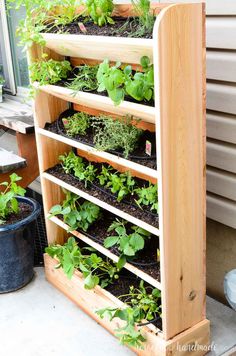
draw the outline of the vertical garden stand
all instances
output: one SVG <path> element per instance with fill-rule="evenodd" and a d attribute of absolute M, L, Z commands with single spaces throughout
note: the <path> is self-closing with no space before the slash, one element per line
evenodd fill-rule
<path fill-rule="evenodd" d="M 43 34 L 46 41 L 45 51 L 50 58 L 57 59 L 69 57 L 72 64 L 98 62 L 108 58 L 112 61 L 118 61 L 138 65 L 143 54 L 149 56 L 153 62 L 155 73 L 155 107 L 125 101 L 116 107 L 108 97 L 82 92 L 72 97 L 70 89 L 52 85 L 41 86 L 35 98 L 35 121 L 44 206 L 46 216 L 53 205 L 61 203 L 63 196 L 62 187 L 147 230 L 159 237 L 160 247 L 161 281 L 157 281 L 127 262 L 125 267 L 152 285 L 160 289 L 162 294 L 162 331 L 153 326 L 142 327 L 147 340 L 144 350 L 134 350 L 141 355 L 196 355 L 205 355 L 209 342 L 209 323 L 205 316 L 205 147 L 205 65 L 204 4 L 176 4 L 170 5 L 154 4 L 157 16 L 152 39 L 121 38 L 62 34 Z M 58 163 L 58 155 L 71 151 L 71 147 L 76 148 L 79 155 L 93 161 L 108 162 L 120 171 L 130 171 L 133 175 L 158 184 L 159 216 L 159 229 L 152 226 L 92 196 L 45 172 L 49 168 Z M 99 151 L 86 145 L 44 129 L 45 123 L 54 121 L 72 102 L 75 110 L 96 114 L 103 112 L 120 116 L 128 113 L 141 119 L 143 127 L 156 132 L 157 152 L 157 171 L 106 152 Z M 84 288 L 80 272 L 75 273 L 72 280 L 68 280 L 61 269 L 53 269 L 57 262 L 45 254 L 46 278 L 113 334 L 119 322 L 100 319 L 95 313 L 96 309 L 123 304 L 119 300 L 106 291 L 99 287 L 89 291 Z M 49 243 L 65 243 L 67 236 L 67 226 L 55 216 L 47 220 L 47 234 Z M 71 232 L 77 237 L 110 258 L 116 261 L 117 257 L 105 248 L 78 232 Z M 131 12 L 131 5 L 117 5 L 115 12 L 121 16 L 129 16 Z M 31 49 L 29 54 L 32 60 L 38 59 L 41 49 L 35 45 Z"/>

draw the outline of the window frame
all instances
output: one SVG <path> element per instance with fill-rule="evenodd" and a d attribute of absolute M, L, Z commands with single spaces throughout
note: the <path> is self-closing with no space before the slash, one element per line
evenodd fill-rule
<path fill-rule="evenodd" d="M 10 94 L 15 95 L 17 94 L 17 89 L 15 77 L 14 72 L 13 60 L 11 48 L 10 38 L 8 24 L 6 7 L 5 0 L 0 0 L 0 14 L 2 22 L 3 36 L 3 48 L 4 48 L 7 61 L 7 67 L 6 69 L 8 73 L 9 79 L 10 88 L 5 88 L 5 91 Z"/>

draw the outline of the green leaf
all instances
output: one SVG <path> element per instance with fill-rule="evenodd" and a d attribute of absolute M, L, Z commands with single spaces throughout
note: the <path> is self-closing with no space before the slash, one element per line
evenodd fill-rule
<path fill-rule="evenodd" d="M 118 270 L 120 270 L 124 267 L 126 263 L 126 259 L 125 255 L 121 255 L 119 258 L 118 263 L 117 261 L 117 266 Z"/>
<path fill-rule="evenodd" d="M 91 274 L 89 274 L 84 280 L 84 285 L 86 289 L 92 289 L 97 285 L 99 284 L 99 277 L 95 275 L 95 276 Z"/>
<path fill-rule="evenodd" d="M 119 241 L 119 237 L 117 236 L 111 236 L 107 237 L 104 241 L 104 246 L 107 248 L 109 248 L 115 245 Z"/>

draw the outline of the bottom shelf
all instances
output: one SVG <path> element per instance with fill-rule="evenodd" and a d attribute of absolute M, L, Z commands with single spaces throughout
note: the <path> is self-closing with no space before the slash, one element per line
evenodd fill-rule
<path fill-rule="evenodd" d="M 95 312 L 96 310 L 108 307 L 120 307 L 124 304 L 110 293 L 98 286 L 91 290 L 84 289 L 84 285 L 82 275 L 79 271 L 75 272 L 71 280 L 67 278 L 62 269 L 54 269 L 58 262 L 46 254 L 44 255 L 45 264 L 45 272 L 47 280 L 51 283 L 68 297 L 106 329 L 113 334 L 115 329 L 123 324 L 119 318 L 111 322 L 106 319 L 101 319 Z M 203 320 L 203 321 L 172 339 L 167 341 L 163 339 L 163 335 L 161 331 L 152 325 L 142 327 L 142 331 L 147 340 L 145 343 L 143 350 L 132 349 L 140 356 L 184 356 L 189 354 L 199 356 L 204 355 L 208 352 L 209 338 L 209 320 Z"/>

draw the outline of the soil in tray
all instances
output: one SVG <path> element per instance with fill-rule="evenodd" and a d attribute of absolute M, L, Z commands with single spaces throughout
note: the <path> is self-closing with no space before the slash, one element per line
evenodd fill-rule
<path fill-rule="evenodd" d="M 129 272 L 130 271 L 125 271 L 123 275 L 120 275 L 119 279 L 115 281 L 117 282 L 116 283 L 108 285 L 105 289 L 116 297 L 118 298 L 120 296 L 129 293 L 130 286 L 133 286 L 137 288 L 139 287 L 140 279 L 141 278 L 136 277 Z M 161 319 L 151 323 L 160 329 L 162 329 L 162 323 Z M 121 298 L 119 299 L 125 303 L 125 298 Z M 144 283 L 145 287 L 149 285 L 146 283 Z"/>
<path fill-rule="evenodd" d="M 127 159 L 135 162 L 139 164 L 153 169 L 157 169 L 155 154 L 155 149 L 156 145 L 155 140 L 155 133 L 146 130 L 143 134 L 137 147 Z M 68 136 L 62 122 L 62 118 L 59 118 L 58 120 L 50 124 L 46 124 L 45 129 L 51 132 L 58 134 L 90 146 L 94 147 L 93 139 L 94 135 L 92 128 L 88 128 L 86 135 L 76 135 L 73 137 Z M 145 152 L 146 139 L 151 143 L 153 150 L 152 154 L 154 158 L 149 157 Z M 121 151 L 107 151 L 118 156 L 123 156 Z M 140 157 L 138 159 L 133 156 Z M 73 111 L 71 114 L 73 115 Z"/>
<path fill-rule="evenodd" d="M 135 259 L 129 258 L 127 257 L 128 262 L 146 273 L 150 276 L 159 281 L 160 281 L 160 267 L 157 261 L 157 250 L 159 247 L 159 240 L 157 236 L 152 235 L 151 239 L 147 239 L 145 242 L 145 246 L 143 250 L 139 251 Z M 114 231 L 108 232 L 107 231 L 112 222 L 117 219 L 122 220 L 116 216 L 107 211 L 103 210 L 101 218 L 89 227 L 86 233 L 85 231 L 79 230 L 82 234 L 86 235 L 93 240 L 103 246 L 106 237 L 114 235 Z M 115 247 L 113 247 L 108 249 L 115 255 L 120 256 L 120 251 Z M 130 223 L 125 224 L 128 233 L 132 232 L 131 228 L 132 224 Z"/>
<path fill-rule="evenodd" d="M 30 215 L 32 211 L 32 207 L 28 204 L 20 202 L 19 205 L 19 213 L 13 213 L 9 215 L 5 223 L 1 225 L 0 226 L 1 227 L 5 226 L 6 225 L 13 224 L 24 219 Z"/>
<path fill-rule="evenodd" d="M 80 181 L 74 177 L 70 175 L 65 173 L 61 165 L 59 164 L 49 169 L 46 172 L 67 183 L 68 184 L 73 186 L 95 197 L 100 200 L 105 202 L 129 214 L 140 220 L 141 220 L 154 227 L 158 228 L 159 222 L 158 215 L 154 214 L 150 214 L 150 210 L 149 212 L 148 209 L 144 210 L 140 209 L 140 208 L 133 205 L 128 205 L 124 203 L 116 201 L 116 198 L 109 195 L 104 194 L 104 191 L 99 190 L 94 186 L 92 186 L 85 188 L 84 183 Z"/>
<path fill-rule="evenodd" d="M 81 35 L 105 36 L 120 37 L 134 37 L 134 33 L 139 29 L 139 24 L 137 19 L 132 18 L 116 17 L 112 17 L 116 24 L 108 24 L 101 26 L 96 25 L 91 21 L 85 21 L 85 17 L 80 17 L 74 22 L 68 25 L 64 26 L 58 26 L 43 32 L 56 33 L 63 33 Z M 143 34 L 142 38 L 148 39 L 152 38 L 152 31 Z M 82 32 L 78 24 L 82 22 L 86 28 L 86 32 Z"/>

